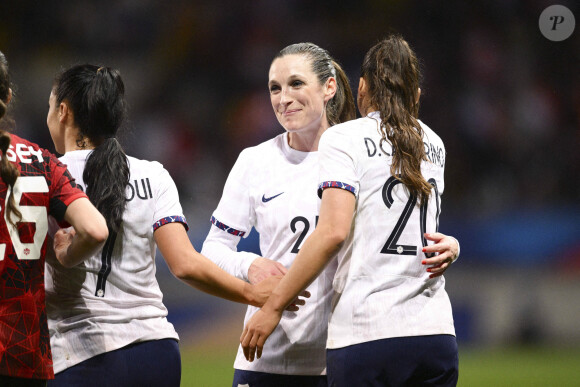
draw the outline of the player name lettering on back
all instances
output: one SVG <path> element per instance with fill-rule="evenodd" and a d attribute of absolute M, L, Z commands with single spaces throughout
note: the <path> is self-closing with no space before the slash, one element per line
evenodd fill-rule
<path fill-rule="evenodd" d="M 432 144 L 433 143 L 424 142 L 424 146 L 425 152 L 429 160 L 433 163 L 443 168 L 445 164 L 445 152 L 440 146 Z M 380 139 L 372 139 L 368 137 L 364 137 L 364 145 L 366 149 L 368 157 L 379 157 L 384 155 L 391 156 L 388 152 L 384 150 L 380 143 Z M 379 142 L 377 145 L 377 141 Z"/>
<path fill-rule="evenodd" d="M 143 200 L 147 200 L 153 197 L 150 183 L 149 178 L 146 178 L 138 180 L 134 180 L 128 184 L 126 191 L 126 201 L 131 201 L 136 198 Z M 76 183 L 77 187 L 86 193 L 86 188 L 77 182 Z"/>
<path fill-rule="evenodd" d="M 10 146 L 6 153 L 8 160 L 12 162 L 16 162 L 18 161 L 27 164 L 31 164 L 33 161 L 32 157 L 35 156 L 38 162 L 43 162 L 42 151 L 41 149 L 36 150 L 31 146 L 17 142 L 16 146 L 10 145 Z"/>
<path fill-rule="evenodd" d="M 366 137 L 364 139 L 364 143 L 366 148 L 368 157 L 380 156 L 382 155 L 381 151 L 388 156 L 390 156 L 390 154 L 382 149 L 383 148 L 378 148 L 374 141 L 370 138 Z"/>
<path fill-rule="evenodd" d="M 444 167 L 445 163 L 445 159 L 446 155 L 444 149 L 438 146 L 431 143 L 424 142 L 425 152 L 429 160 L 437 166 Z"/>
<path fill-rule="evenodd" d="M 138 199 L 145 200 L 151 199 L 153 197 L 150 183 L 149 178 L 142 179 L 138 180 L 133 180 L 133 184 L 130 182 L 128 186 L 127 193 L 126 201 L 130 201 L 137 197 Z"/>

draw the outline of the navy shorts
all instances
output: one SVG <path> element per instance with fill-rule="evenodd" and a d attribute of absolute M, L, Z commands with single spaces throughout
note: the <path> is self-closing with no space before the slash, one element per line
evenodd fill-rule
<path fill-rule="evenodd" d="M 392 338 L 367 342 L 337 349 L 327 349 L 327 368 L 329 387 L 356 386 L 456 386 L 458 379 L 458 353 L 456 339 L 451 335 L 424 336 Z"/>
<path fill-rule="evenodd" d="M 305 387 L 327 387 L 327 376 L 289 375 L 275 374 L 251 371 L 241 370 L 236 369 L 234 375 L 232 387 L 238 387 L 239 385 L 253 387 L 270 387 L 274 386 L 279 387 L 294 387 L 298 386 Z"/>
<path fill-rule="evenodd" d="M 36 379 L 24 378 L 12 377 L 4 375 L 0 375 L 0 386 L 5 387 L 3 386 L 10 387 L 44 387 L 47 385 L 47 381 L 44 379 Z"/>
<path fill-rule="evenodd" d="M 119 349 L 101 354 L 86 360 L 55 375 L 55 379 L 48 382 L 48 386 L 59 387 L 104 387 L 141 387 L 152 386 L 179 387 L 181 378 L 181 360 L 178 343 L 173 339 L 164 339 L 135 343 Z"/>

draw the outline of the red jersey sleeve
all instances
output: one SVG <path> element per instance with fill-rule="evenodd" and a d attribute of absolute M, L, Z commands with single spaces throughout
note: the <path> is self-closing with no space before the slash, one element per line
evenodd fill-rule
<path fill-rule="evenodd" d="M 49 165 L 49 169 L 51 172 L 51 183 L 49 188 L 50 194 L 50 202 L 49 213 L 60 222 L 63 220 L 68 205 L 78 198 L 87 198 L 86 194 L 79 188 L 75 182 L 75 180 L 67 169 L 66 165 L 61 162 L 53 155 L 49 152 L 45 151 L 43 156 L 48 160 Z"/>

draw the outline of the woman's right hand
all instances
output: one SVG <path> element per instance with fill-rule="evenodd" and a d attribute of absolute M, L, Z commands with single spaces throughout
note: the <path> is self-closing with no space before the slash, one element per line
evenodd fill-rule
<path fill-rule="evenodd" d="M 267 278 L 271 276 L 283 276 L 288 270 L 285 266 L 278 262 L 262 257 L 258 257 L 253 261 L 248 270 L 248 279 L 251 284 L 257 284 Z"/>
<path fill-rule="evenodd" d="M 63 260 L 62 256 L 66 256 L 67 251 L 69 247 L 72 243 L 73 237 L 74 239 L 75 232 L 74 228 L 71 227 L 67 229 L 59 229 L 55 234 L 53 240 L 53 246 L 54 254 L 59 261 Z"/>

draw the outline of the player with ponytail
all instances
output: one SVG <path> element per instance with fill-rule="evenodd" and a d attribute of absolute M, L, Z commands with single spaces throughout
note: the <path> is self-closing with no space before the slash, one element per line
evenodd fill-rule
<path fill-rule="evenodd" d="M 100 249 L 108 236 L 105 220 L 75 183 L 64 165 L 51 153 L 24 139 L 7 131 L 8 127 L 15 122 L 7 116 L 8 106 L 13 98 L 9 75 L 8 62 L 0 51 L 0 190 L 0 386 L 46 386 L 47 380 L 54 378 L 45 306 L 44 267 L 51 241 L 48 235 L 49 214 L 64 226 L 72 225 L 76 231 L 65 248 L 55 248 L 55 259 L 60 262 L 85 259 Z"/>
<path fill-rule="evenodd" d="M 79 386 L 90 380 L 93 385 L 157 385 L 176 387 L 180 386 L 181 364 L 177 333 L 166 317 L 167 312 L 155 274 L 156 270 L 155 254 L 158 247 L 173 274 L 186 283 L 205 292 L 234 301 L 259 306 L 264 302 L 279 277 L 255 286 L 230 276 L 195 250 L 187 234 L 188 226 L 181 207 L 176 186 L 169 174 L 158 162 L 142 160 L 126 155 L 116 137 L 126 118 L 125 86 L 118 70 L 107 67 L 85 64 L 70 67 L 56 76 L 50 96 L 47 124 L 57 152 L 64 154 L 61 158 L 92 201 L 105 217 L 110 234 L 103 249 L 87 259 L 68 262 L 64 265 L 56 262 L 49 262 L 46 281 L 47 307 L 54 359 L 55 379 L 48 386 Z M 64 236 L 56 241 L 65 247 L 69 240 Z M 68 235 L 61 229 L 56 235 Z"/>
<path fill-rule="evenodd" d="M 84 65 L 62 73 L 55 79 L 54 92 L 57 104 L 66 102 L 75 114 L 75 121 L 79 130 L 75 145 L 80 149 L 92 149 L 87 159 L 83 174 L 83 179 L 86 185 L 86 192 L 92 202 L 104 216 L 111 232 L 119 232 L 126 203 L 125 192 L 129 183 L 129 163 L 127 157 L 116 136 L 126 118 L 126 111 L 123 82 L 118 71 L 107 67 L 99 67 L 92 65 Z M 56 150 L 60 153 L 64 153 L 61 148 Z"/>
<path fill-rule="evenodd" d="M 326 345 L 328 386 L 456 386 L 458 378 L 458 356 L 451 304 L 445 288 L 443 273 L 456 256 L 447 250 L 435 255 L 428 241 L 437 232 L 444 184 L 445 147 L 440 137 L 418 118 L 419 94 L 419 74 L 416 56 L 404 39 L 396 35 L 392 35 L 373 46 L 367 53 L 363 62 L 357 100 L 362 118 L 337 125 L 327 130 L 320 138 L 319 194 L 322 198 L 317 226 L 299 251 L 293 264 L 267 302 L 246 324 L 240 340 L 245 357 L 251 362 L 265 353 L 268 338 L 282 319 L 282 313 L 286 305 L 328 267 L 337 264 Z M 432 150 L 440 157 L 427 156 L 424 149 Z"/>
<path fill-rule="evenodd" d="M 268 81 L 271 104 L 279 123 L 285 131 L 270 140 L 242 151 L 226 182 L 221 200 L 211 219 L 213 224 L 201 252 L 230 273 L 255 283 L 274 273 L 284 273 L 293 266 L 303 248 L 305 238 L 317 229 L 320 202 L 316 193 L 320 164 L 319 142 L 332 127 L 356 118 L 356 109 L 351 89 L 345 72 L 326 50 L 310 42 L 289 45 L 276 54 L 270 66 Z M 332 309 L 333 279 L 337 265 L 331 264 L 319 271 L 307 289 L 313 295 L 297 314 L 282 313 L 280 325 L 275 328 L 259 361 L 253 362 L 244 355 L 244 347 L 240 345 L 234 365 L 233 387 L 240 385 L 261 386 L 327 386 L 326 357 L 327 322 Z M 441 234 L 434 234 L 433 239 L 438 242 L 432 250 L 441 252 L 441 260 L 457 254 L 458 245 L 454 239 Z M 238 243 L 253 227 L 259 232 L 261 257 L 254 253 L 236 250 Z M 248 307 L 245 323 L 260 313 L 257 308 Z M 431 275 L 439 275 L 446 269 L 445 265 Z"/>
<path fill-rule="evenodd" d="M 409 190 L 412 194 L 420 198 L 421 203 L 428 199 L 431 193 L 432 186 L 427 182 L 421 173 L 420 167 L 422 162 L 427 160 L 423 139 L 424 133 L 418 118 L 420 90 L 419 86 L 420 78 L 419 63 L 416 56 L 405 41 L 395 36 L 391 37 L 372 47 L 367 53 L 364 59 L 361 72 L 361 84 L 367 88 L 358 94 L 358 104 L 363 109 L 372 108 L 380 112 L 381 122 L 380 126 L 381 140 L 390 143 L 393 151 L 391 167 L 391 174 L 400 180 Z"/>
<path fill-rule="evenodd" d="M 337 84 L 334 96 L 326 102 L 325 112 L 327 121 L 330 126 L 353 119 L 356 117 L 356 109 L 353 100 L 353 96 L 347 75 L 339 64 L 326 50 L 310 42 L 291 44 L 282 50 L 274 57 L 273 61 L 280 58 L 290 55 L 298 55 L 303 57 L 310 62 L 311 69 L 321 85 L 327 82 L 330 78 L 334 78 Z"/>

